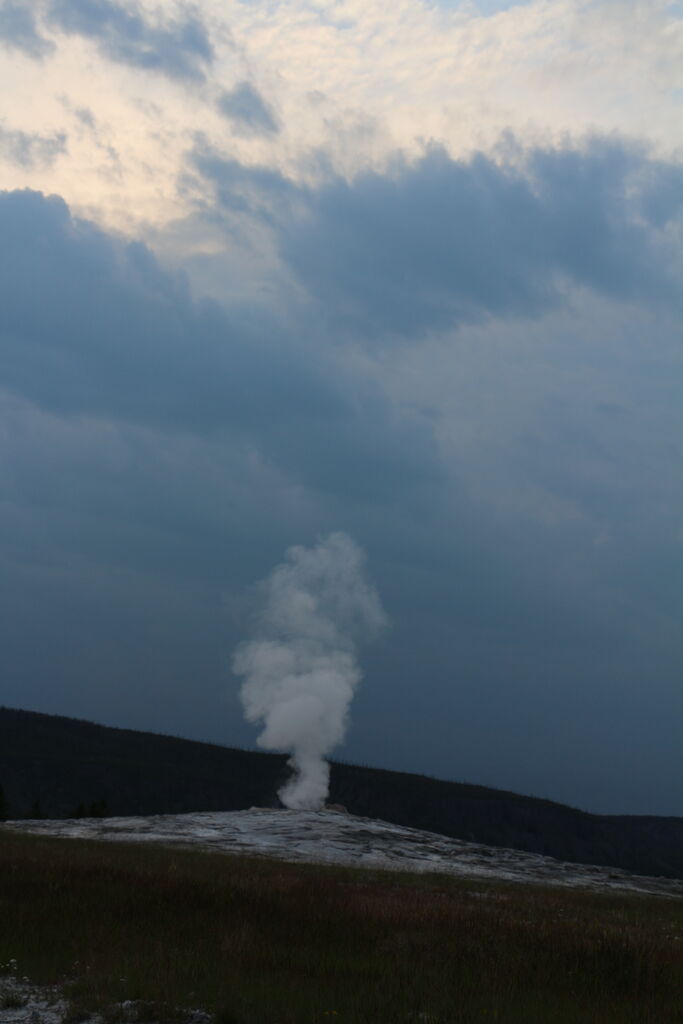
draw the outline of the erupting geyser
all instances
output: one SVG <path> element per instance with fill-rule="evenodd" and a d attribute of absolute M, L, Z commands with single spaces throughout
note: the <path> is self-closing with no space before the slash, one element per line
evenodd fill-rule
<path fill-rule="evenodd" d="M 233 671 L 244 678 L 240 696 L 248 721 L 265 725 L 257 742 L 262 748 L 291 751 L 292 777 L 278 793 L 285 807 L 295 809 L 317 809 L 323 806 L 328 795 L 329 767 L 324 757 L 344 738 L 350 703 L 362 675 L 356 662 L 357 643 L 378 631 L 387 621 L 376 591 L 364 576 L 364 553 L 345 533 L 333 533 L 310 548 L 295 546 L 287 550 L 284 561 L 258 587 L 262 603 L 253 638 L 237 647 L 233 660 Z"/>

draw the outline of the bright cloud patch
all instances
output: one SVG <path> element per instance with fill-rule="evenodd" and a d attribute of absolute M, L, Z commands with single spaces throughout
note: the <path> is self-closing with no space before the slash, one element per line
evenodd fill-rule
<path fill-rule="evenodd" d="M 88 104 L 101 128 L 101 137 L 76 140 L 50 180 L 2 176 L 0 186 L 56 190 L 78 209 L 131 233 L 149 222 L 159 227 L 188 211 L 184 160 L 196 134 L 219 152 L 230 138 L 229 157 L 247 165 L 264 164 L 298 182 L 308 181 L 323 167 L 352 178 L 364 170 L 384 170 L 398 149 L 414 160 L 431 143 L 457 158 L 482 150 L 490 152 L 510 129 L 528 145 L 563 144 L 587 133 L 628 135 L 645 141 L 667 159 L 680 147 L 679 70 L 683 62 L 683 24 L 670 5 L 636 5 L 626 19 L 610 0 L 533 2 L 510 6 L 491 15 L 475 5 L 442 6 L 411 0 L 390 6 L 378 1 L 309 4 L 299 0 L 281 0 L 271 5 L 205 0 L 193 5 L 145 0 L 51 0 L 37 4 L 5 0 L 0 7 L 0 36 L 10 61 L 0 69 L 0 94 L 6 98 L 5 119 L 17 123 L 17 105 L 24 111 L 16 128 L 45 135 L 71 131 L 69 112 Z M 25 57 L 44 57 L 39 66 Z"/>

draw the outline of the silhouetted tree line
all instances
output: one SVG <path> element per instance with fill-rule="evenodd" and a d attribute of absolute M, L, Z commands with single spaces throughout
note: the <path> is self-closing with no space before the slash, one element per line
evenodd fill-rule
<path fill-rule="evenodd" d="M 109 816 L 108 805 L 106 799 L 94 800 L 89 804 L 81 801 L 74 810 L 70 817 L 77 818 L 103 818 Z"/>
<path fill-rule="evenodd" d="M 223 747 L 154 734 L 110 728 L 72 719 L 0 707 L 0 774 L 5 788 L 0 803 L 0 818 L 11 807 L 13 817 L 36 816 L 35 810 L 48 817 L 127 815 L 247 809 L 251 806 L 279 806 L 277 791 L 288 776 L 285 756 Z M 489 845 L 517 848 L 575 862 L 611 865 L 644 874 L 683 877 L 683 818 L 593 815 L 550 801 L 485 787 L 360 766 L 332 763 L 330 802 L 342 804 L 352 813 Z"/>
<path fill-rule="evenodd" d="M 12 814 L 9 803 L 6 798 L 2 785 L 0 785 L 0 822 L 23 817 L 29 819 L 44 819 L 48 816 L 43 808 L 43 804 L 39 796 L 33 799 L 24 814 Z M 97 818 L 107 817 L 109 813 L 107 802 L 104 798 L 90 802 L 80 802 L 67 817 L 78 818 L 90 817 Z"/>

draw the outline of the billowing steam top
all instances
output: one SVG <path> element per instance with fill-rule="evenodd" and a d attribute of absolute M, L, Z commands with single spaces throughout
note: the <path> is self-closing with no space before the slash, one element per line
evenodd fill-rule
<path fill-rule="evenodd" d="M 278 794 L 284 805 L 293 809 L 316 809 L 322 807 L 328 794 L 329 767 L 324 757 L 344 739 L 350 703 L 362 675 L 356 660 L 356 645 L 385 625 L 387 620 L 376 592 L 364 575 L 364 553 L 346 533 L 333 533 L 310 548 L 298 546 L 288 549 L 284 560 L 258 588 L 262 602 L 254 637 L 237 648 L 233 660 L 233 671 L 244 678 L 240 696 L 248 721 L 265 725 L 257 743 L 263 748 L 291 751 L 290 765 L 295 773 Z"/>

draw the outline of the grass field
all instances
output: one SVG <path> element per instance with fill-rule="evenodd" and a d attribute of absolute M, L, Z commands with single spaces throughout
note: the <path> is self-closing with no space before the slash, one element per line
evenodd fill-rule
<path fill-rule="evenodd" d="M 201 1007 L 216 1015 L 217 1024 L 315 1024 L 332 1021 L 365 1024 L 442 1024 L 446 1022 L 519 1022 L 525 1024 L 666 1024 L 683 1021 L 683 901 L 462 881 L 451 878 L 312 866 L 197 852 L 0 833 L 0 965 L 15 959 L 19 973 L 40 984 L 64 984 L 75 1021 L 93 1009 L 109 1008 L 109 1017 L 116 1019 L 115 1005 L 124 1000 L 143 1000 L 149 1016 L 170 1022 L 181 1008 Z"/>

